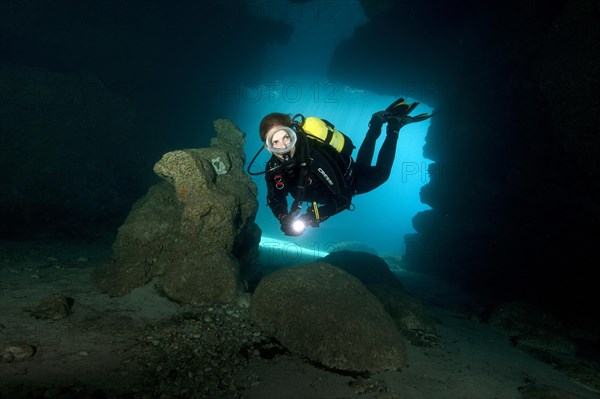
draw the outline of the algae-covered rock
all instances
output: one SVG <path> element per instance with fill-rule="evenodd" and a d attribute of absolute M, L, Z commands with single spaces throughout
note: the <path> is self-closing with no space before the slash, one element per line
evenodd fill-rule
<path fill-rule="evenodd" d="M 58 293 L 47 296 L 43 299 L 31 310 L 30 314 L 35 318 L 42 319 L 59 320 L 68 317 L 71 311 L 71 305 L 73 300 L 59 293 Z"/>
<path fill-rule="evenodd" d="M 322 260 L 344 270 L 360 280 L 364 285 L 375 284 L 381 284 L 401 289 L 403 287 L 401 283 L 390 270 L 386 262 L 377 255 L 360 251 L 340 250 L 342 251 L 332 252 Z"/>
<path fill-rule="evenodd" d="M 327 255 L 323 260 L 351 274 L 362 282 L 379 300 L 383 304 L 386 311 L 393 319 L 404 338 L 408 339 L 414 346 L 433 346 L 437 344 L 438 338 L 433 322 L 426 312 L 423 306 L 405 292 L 402 284 L 392 272 L 385 260 L 374 254 L 361 251 L 340 250 Z"/>
<path fill-rule="evenodd" d="M 35 348 L 27 343 L 21 342 L 8 342 L 4 343 L 0 342 L 0 362 L 10 362 L 23 360 L 27 359 L 31 357 L 35 354 Z"/>
<path fill-rule="evenodd" d="M 168 270 L 161 279 L 160 288 L 170 298 L 178 302 L 196 305 L 209 305 L 215 303 L 227 303 L 238 294 L 240 288 L 238 262 L 234 257 L 224 252 L 217 252 L 210 254 L 204 254 L 200 253 L 188 254 L 179 262 L 173 265 L 173 270 Z"/>
<path fill-rule="evenodd" d="M 239 260 L 250 261 L 257 253 L 260 231 L 254 223 L 257 209 L 257 188 L 244 170 L 245 155 L 243 151 L 244 135 L 234 124 L 226 120 L 217 120 L 214 125 L 217 133 L 209 148 L 178 150 L 167 153 L 154 165 L 154 172 L 164 180 L 150 188 L 147 194 L 137 201 L 118 233 L 113 249 L 113 259 L 97 271 L 96 278 L 101 288 L 112 295 L 123 295 L 159 276 L 158 285 L 170 298 L 179 302 L 204 304 L 230 302 L 235 299 L 239 286 Z"/>
<path fill-rule="evenodd" d="M 181 219 L 182 208 L 173 194 L 172 186 L 166 182 L 160 182 L 150 188 L 147 194 L 136 202 L 124 223 L 119 229 L 117 238 L 112 248 L 113 252 L 111 260 L 97 269 L 95 275 L 96 281 L 101 288 L 110 295 L 117 296 L 127 295 L 133 289 L 145 284 L 155 276 L 161 274 L 162 270 L 169 261 L 167 248 L 179 234 L 179 225 L 177 221 Z"/>
<path fill-rule="evenodd" d="M 251 317 L 260 327 L 273 336 L 289 350 L 330 368 L 355 372 L 375 372 L 390 369 L 397 369 L 406 365 L 405 343 L 394 323 L 381 304 L 364 286 L 360 281 L 342 270 L 326 263 L 319 262 L 277 271 L 264 278 L 257 287 L 250 307 Z"/>

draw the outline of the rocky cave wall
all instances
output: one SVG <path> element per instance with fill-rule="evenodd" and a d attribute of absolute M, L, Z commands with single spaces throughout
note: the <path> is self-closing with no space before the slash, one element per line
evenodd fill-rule
<path fill-rule="evenodd" d="M 241 2 L 233 0 L 215 2 L 191 1 L 174 3 L 166 1 L 85 1 L 70 0 L 44 1 L 7 0 L 2 2 L 0 69 L 0 167 L 3 171 L 0 181 L 0 237 L 6 239 L 26 239 L 44 236 L 94 237 L 100 232 L 114 232 L 123 221 L 132 205 L 156 179 L 151 168 L 165 151 L 180 148 L 202 147 L 209 144 L 213 120 L 222 116 L 226 102 L 220 96 L 227 85 L 255 78 L 265 60 L 261 57 L 268 42 L 287 40 L 291 27 L 267 19 L 256 13 L 249 15 Z"/>
<path fill-rule="evenodd" d="M 417 235 L 397 239 L 399 246 L 405 245 L 407 258 L 412 268 L 437 274 L 480 294 L 492 302 L 504 299 L 524 299 L 573 315 L 573 306 L 591 308 L 597 284 L 590 276 L 593 264 L 597 264 L 600 220 L 599 180 L 600 84 L 600 7 L 597 2 L 585 0 L 553 1 L 541 6 L 535 1 L 497 3 L 464 2 L 459 5 L 433 0 L 416 3 L 362 0 L 362 4 L 371 21 L 356 30 L 354 36 L 339 46 L 329 69 L 329 78 L 383 93 L 414 98 L 437 108 L 438 113 L 432 120 L 423 154 L 436 163 L 429 169 L 431 182 L 422 188 L 421 199 L 433 209 L 417 214 L 413 220 Z"/>

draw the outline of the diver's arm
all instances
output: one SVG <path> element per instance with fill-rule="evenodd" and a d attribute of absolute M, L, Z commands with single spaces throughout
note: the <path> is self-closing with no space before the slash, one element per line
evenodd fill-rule
<path fill-rule="evenodd" d="M 308 212 L 309 217 L 314 220 L 316 225 L 328 219 L 328 218 L 349 208 L 351 202 L 350 198 L 342 196 L 338 196 L 340 197 L 332 198 L 322 205 L 318 206 L 315 210 L 315 207 L 309 207 Z"/>
<path fill-rule="evenodd" d="M 277 219 L 280 220 L 285 216 L 288 214 L 287 207 L 287 202 L 286 198 L 283 198 L 283 201 L 279 202 L 275 201 L 270 197 L 268 195 L 267 200 L 268 204 L 272 211 L 272 212 Z"/>
<path fill-rule="evenodd" d="M 274 175 L 270 174 L 266 174 L 267 192 L 267 203 L 276 218 L 280 220 L 288 213 L 287 190 L 285 187 L 281 189 L 277 189 L 276 182 L 274 179 Z"/>

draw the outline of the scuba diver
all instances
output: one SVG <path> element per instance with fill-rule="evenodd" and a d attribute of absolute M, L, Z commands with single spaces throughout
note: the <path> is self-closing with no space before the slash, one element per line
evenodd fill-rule
<path fill-rule="evenodd" d="M 366 193 L 380 186 L 389 178 L 395 156 L 399 130 L 407 124 L 425 120 L 433 116 L 426 113 L 413 116 L 407 115 L 418 106 L 418 102 L 409 104 L 401 97 L 383 111 L 375 112 L 372 116 L 366 136 L 360 147 L 355 162 L 352 157 L 352 152 L 355 147 L 349 137 L 339 131 L 328 121 L 315 117 L 298 114 L 292 118 L 289 114 L 275 112 L 267 115 L 261 121 L 259 130 L 264 146 L 272 155 L 263 172 L 252 173 L 250 167 L 259 155 L 259 151 L 248 166 L 248 173 L 252 175 L 265 174 L 267 189 L 267 202 L 275 217 L 279 220 L 281 229 L 287 236 L 298 236 L 304 233 L 308 226 L 315 227 L 332 216 L 346 209 L 352 209 L 351 202 L 354 195 Z M 374 166 L 371 165 L 374 156 L 375 146 L 385 122 L 387 134 Z M 287 194 L 294 198 L 293 204 L 288 211 Z M 306 213 L 301 215 L 303 202 L 309 203 Z"/>

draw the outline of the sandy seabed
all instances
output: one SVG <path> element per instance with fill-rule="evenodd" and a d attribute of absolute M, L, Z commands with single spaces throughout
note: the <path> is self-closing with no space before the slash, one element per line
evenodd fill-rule
<path fill-rule="evenodd" d="M 113 298 L 101 292 L 90 278 L 97 264 L 110 257 L 112 237 L 94 242 L 0 242 L 0 345 L 18 342 L 30 345 L 36 352 L 28 359 L 0 362 L 0 396 L 13 398 L 22 397 L 66 398 L 141 397 L 224 397 L 258 399 L 310 398 L 445 399 L 600 398 L 598 394 L 570 379 L 565 373 L 513 346 L 507 336 L 461 311 L 464 297 L 450 287 L 418 274 L 403 273 L 400 278 L 410 293 L 422 301 L 435 322 L 440 339 L 439 345 L 427 348 L 407 344 L 408 366 L 400 370 L 368 375 L 343 375 L 320 368 L 300 357 L 285 352 L 266 357 L 255 351 L 230 370 L 229 389 L 201 392 L 203 385 L 192 385 L 196 390 L 185 389 L 160 391 L 160 383 L 148 389 L 149 374 L 132 359 L 140 354 L 134 350 L 146 337 L 153 326 L 163 325 L 195 310 L 172 302 L 160 295 L 151 283 L 122 298 Z M 74 299 L 70 316 L 60 320 L 43 320 L 32 317 L 31 309 L 44 298 L 56 292 Z"/>

